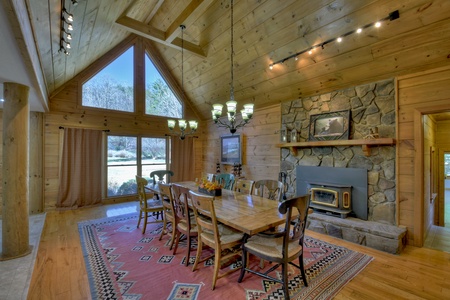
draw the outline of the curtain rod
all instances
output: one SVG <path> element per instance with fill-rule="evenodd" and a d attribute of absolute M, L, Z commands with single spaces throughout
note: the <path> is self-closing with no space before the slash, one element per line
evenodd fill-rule
<path fill-rule="evenodd" d="M 77 129 L 86 129 L 84 128 L 78 128 L 74 127 L 76 128 L 72 127 L 68 127 L 70 128 Z M 61 126 L 59 126 L 59 129 L 65 129 L 65 127 Z M 103 132 L 110 132 L 110 131 L 108 128 L 107 130 L 103 130 Z M 92 129 L 91 129 L 89 130 L 94 130 Z"/>

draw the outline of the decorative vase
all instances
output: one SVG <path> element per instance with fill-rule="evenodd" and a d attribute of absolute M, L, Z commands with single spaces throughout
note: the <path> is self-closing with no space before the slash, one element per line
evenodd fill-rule
<path fill-rule="evenodd" d="M 223 190 L 219 189 L 211 190 L 212 191 L 202 188 L 199 187 L 198 190 L 201 194 L 202 193 L 212 196 L 221 196 L 221 191 Z"/>

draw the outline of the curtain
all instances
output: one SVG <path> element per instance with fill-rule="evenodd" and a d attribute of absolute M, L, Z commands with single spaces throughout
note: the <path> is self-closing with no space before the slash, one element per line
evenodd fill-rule
<path fill-rule="evenodd" d="M 183 140 L 176 137 L 172 137 L 171 158 L 171 169 L 174 173 L 174 175 L 171 179 L 171 182 L 192 181 L 195 179 L 194 160 L 194 137 L 187 137 Z"/>
<path fill-rule="evenodd" d="M 60 183 L 56 207 L 61 208 L 75 208 L 85 206 L 89 206 L 101 203 L 101 175 L 102 131 L 70 128 L 64 128 L 63 146 L 60 173 Z"/>

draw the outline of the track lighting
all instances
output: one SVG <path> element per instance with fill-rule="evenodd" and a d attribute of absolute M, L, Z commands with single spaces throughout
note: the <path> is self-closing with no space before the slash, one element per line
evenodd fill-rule
<path fill-rule="evenodd" d="M 271 63 L 269 65 L 269 69 L 272 70 L 274 65 L 279 64 L 283 64 L 287 60 L 293 58 L 298 59 L 298 56 L 306 52 L 312 55 L 312 50 L 319 47 L 323 49 L 325 45 L 330 43 L 335 42 L 341 43 L 345 37 L 350 35 L 354 33 L 361 33 L 365 29 L 373 26 L 379 28 L 384 21 L 392 21 L 399 18 L 399 11 L 397 10 L 392 12 L 386 17 L 380 20 L 373 23 L 368 24 L 354 30 L 346 33 L 336 38 L 330 39 L 324 42 L 315 45 L 309 48 L 291 55 L 287 57 Z"/>

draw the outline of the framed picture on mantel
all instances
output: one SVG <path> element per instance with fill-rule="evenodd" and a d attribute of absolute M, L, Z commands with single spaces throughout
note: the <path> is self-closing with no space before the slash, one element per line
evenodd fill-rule
<path fill-rule="evenodd" d="M 336 140 L 347 140 L 349 136 L 350 110 L 344 110 L 342 111 L 331 112 L 325 113 L 312 115 L 310 116 L 309 133 L 309 141 Z"/>

